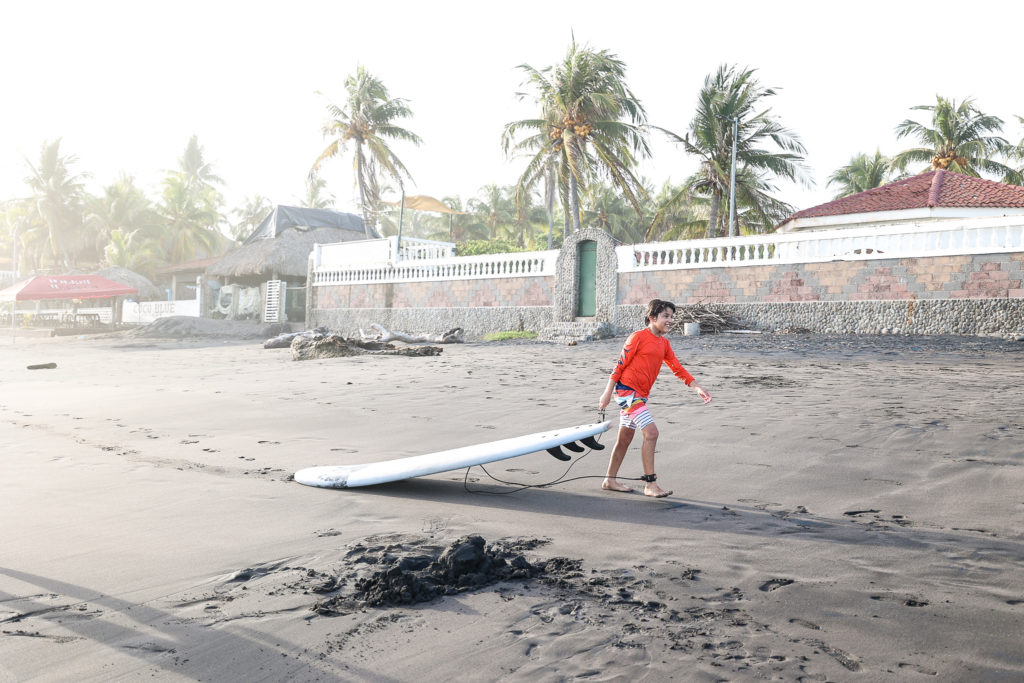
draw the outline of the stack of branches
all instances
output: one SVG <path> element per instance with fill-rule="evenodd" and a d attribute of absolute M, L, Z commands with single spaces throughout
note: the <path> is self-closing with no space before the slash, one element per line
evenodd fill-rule
<path fill-rule="evenodd" d="M 715 310 L 711 307 L 704 304 L 695 304 L 684 306 L 678 306 L 670 333 L 682 334 L 684 330 L 684 324 L 696 322 L 700 324 L 701 333 L 719 333 L 727 330 L 740 329 L 742 326 L 736 316 L 726 310 Z"/>

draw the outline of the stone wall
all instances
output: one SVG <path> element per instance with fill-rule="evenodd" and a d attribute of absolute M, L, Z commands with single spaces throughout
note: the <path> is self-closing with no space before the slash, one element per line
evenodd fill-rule
<path fill-rule="evenodd" d="M 1024 253 L 992 254 L 773 265 L 644 271 L 620 274 L 617 300 L 620 305 L 642 304 L 656 297 L 680 303 L 755 303 L 813 301 L 846 301 L 999 298 L 1024 298 Z"/>
<path fill-rule="evenodd" d="M 420 333 L 441 333 L 460 326 L 472 337 L 496 331 L 541 329 L 552 320 L 553 277 L 511 277 L 441 281 L 340 285 L 313 287 L 307 327 L 327 326 L 334 332 L 348 336 L 357 336 L 359 329 L 367 330 L 372 322 L 390 329 Z"/>
<path fill-rule="evenodd" d="M 618 273 L 613 246 L 603 233 L 586 230 L 567 242 L 558 259 L 555 277 L 539 276 L 311 287 L 307 327 L 326 325 L 338 333 L 353 335 L 375 322 L 390 329 L 437 334 L 461 326 L 471 338 L 495 331 L 516 330 L 546 331 L 557 325 L 609 325 L 620 334 L 642 327 L 644 306 L 653 297 L 671 300 L 679 305 L 699 303 L 718 305 L 736 315 L 751 329 L 805 328 L 815 332 L 1024 335 L 1024 253 L 969 255 L 795 264 L 653 270 Z M 598 242 L 598 315 L 588 323 L 572 319 L 577 294 L 578 242 L 589 238 Z"/>
<path fill-rule="evenodd" d="M 477 338 L 492 332 L 503 331 L 539 331 L 551 323 L 553 307 L 549 306 L 486 306 L 482 307 L 446 308 L 385 308 L 323 309 L 314 311 L 315 318 L 306 327 L 327 326 L 332 332 L 349 337 L 358 337 L 360 328 L 369 332 L 371 323 L 377 323 L 388 329 L 413 333 L 439 334 L 460 326 L 469 338 Z"/>
<path fill-rule="evenodd" d="M 930 335 L 953 334 L 982 336 L 995 335 L 1015 338 L 1024 335 L 1024 298 L 963 298 L 949 299 L 801 302 L 749 303 L 744 304 L 724 303 L 709 304 L 712 309 L 729 313 L 741 320 L 743 328 L 768 331 L 802 329 L 818 333 L 864 334 L 915 334 Z M 645 305 L 620 305 L 620 334 L 642 326 Z"/>

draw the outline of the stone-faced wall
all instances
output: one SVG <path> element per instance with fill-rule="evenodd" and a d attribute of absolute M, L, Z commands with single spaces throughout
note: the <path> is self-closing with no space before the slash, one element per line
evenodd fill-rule
<path fill-rule="evenodd" d="M 515 306 L 552 306 L 554 280 L 550 277 L 521 277 L 517 278 L 496 278 L 441 281 L 340 285 L 313 287 L 314 307 L 320 309 L 436 308 L 488 307 Z"/>
<path fill-rule="evenodd" d="M 678 304 L 705 303 L 769 303 L 780 302 L 905 300 L 995 298 L 1024 298 L 1024 253 L 1008 253 L 860 261 L 841 261 L 818 263 L 649 271 L 622 274 L 619 278 L 618 297 L 620 305 L 640 305 L 656 297 L 671 300 Z"/>
<path fill-rule="evenodd" d="M 626 273 L 619 278 L 620 321 L 641 321 L 645 304 L 655 296 L 682 305 L 700 303 L 713 304 L 739 318 L 746 327 L 756 329 L 805 328 L 813 332 L 870 334 L 899 332 L 913 334 L 1022 335 L 1024 327 L 1024 253 L 1011 253 L 861 261 L 842 261 L 818 263 Z M 619 329 L 631 326 L 624 322 Z"/>
<path fill-rule="evenodd" d="M 579 244 L 585 241 L 594 241 L 597 245 L 596 300 L 594 322 L 606 322 L 616 326 L 618 277 L 617 270 L 617 259 L 614 242 L 609 234 L 599 229 L 588 228 L 570 234 L 565 239 L 556 262 L 556 285 L 554 295 L 554 322 L 572 322 L 575 318 L 579 293 Z"/>
<path fill-rule="evenodd" d="M 348 336 L 357 336 L 360 329 L 367 330 L 373 322 L 388 328 L 414 333 L 441 333 L 460 326 L 472 337 L 496 331 L 521 330 L 540 330 L 551 321 L 554 280 L 551 276 L 537 276 L 439 281 L 317 286 L 310 288 L 307 327 L 328 326 L 333 332 Z"/>

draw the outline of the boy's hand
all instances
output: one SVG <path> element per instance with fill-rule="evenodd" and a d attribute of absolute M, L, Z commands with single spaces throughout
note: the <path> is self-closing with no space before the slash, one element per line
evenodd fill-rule
<path fill-rule="evenodd" d="M 696 387 L 696 391 L 700 397 L 704 402 L 705 405 L 710 403 L 712 400 L 712 396 L 704 389 L 698 385 Z"/>
<path fill-rule="evenodd" d="M 598 406 L 600 410 L 604 410 L 610 402 L 611 399 L 610 394 L 604 393 L 600 397 Z"/>

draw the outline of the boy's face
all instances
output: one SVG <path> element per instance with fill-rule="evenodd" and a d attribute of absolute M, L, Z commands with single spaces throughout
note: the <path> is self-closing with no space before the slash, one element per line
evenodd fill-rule
<path fill-rule="evenodd" d="M 668 333 L 674 321 L 674 311 L 670 308 L 666 308 L 656 316 L 649 317 L 651 328 L 659 334 L 664 335 Z"/>

